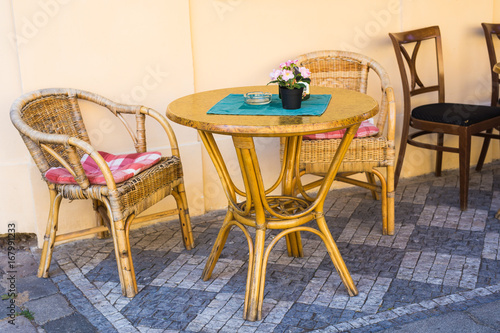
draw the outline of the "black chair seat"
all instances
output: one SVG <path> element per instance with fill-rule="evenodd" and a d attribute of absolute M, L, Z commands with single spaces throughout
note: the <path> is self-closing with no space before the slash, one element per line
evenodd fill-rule
<path fill-rule="evenodd" d="M 496 117 L 500 116 L 500 107 L 495 107 L 478 105 L 447 103 L 433 103 L 416 107 L 412 112 L 412 117 L 421 120 L 433 122 L 457 125 L 462 126 L 469 126 Z"/>

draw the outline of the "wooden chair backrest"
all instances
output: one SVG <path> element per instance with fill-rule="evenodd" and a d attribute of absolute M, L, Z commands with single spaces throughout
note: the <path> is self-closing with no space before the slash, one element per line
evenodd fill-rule
<path fill-rule="evenodd" d="M 389 33 L 395 51 L 402 82 L 404 99 L 404 109 L 405 115 L 409 115 L 411 111 L 411 97 L 417 95 L 432 92 L 438 92 L 438 102 L 445 103 L 445 92 L 444 77 L 442 44 L 440 30 L 438 26 L 429 27 L 397 33 Z M 422 81 L 417 68 L 417 56 L 421 48 L 422 42 L 428 40 L 434 40 L 435 51 L 437 64 L 437 82 L 427 86 Z M 409 73 L 405 69 L 408 68 Z"/>
<path fill-rule="evenodd" d="M 496 35 L 496 37 L 500 39 L 500 24 L 486 23 L 481 23 L 484 31 L 487 47 L 490 63 L 490 69 L 492 78 L 491 83 L 492 90 L 491 99 L 491 106 L 495 106 L 500 105 L 499 100 L 499 74 L 493 71 L 493 67 L 498 61 L 496 56 L 495 47 L 493 36 Z"/>

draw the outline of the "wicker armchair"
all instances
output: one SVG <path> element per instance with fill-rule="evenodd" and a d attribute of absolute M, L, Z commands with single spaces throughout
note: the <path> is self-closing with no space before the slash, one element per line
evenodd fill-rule
<path fill-rule="evenodd" d="M 380 80 L 382 95 L 379 104 L 379 113 L 376 124 L 378 130 L 378 134 L 366 137 L 356 137 L 352 142 L 340 167 L 336 180 L 363 187 L 371 190 L 374 198 L 378 198 L 378 193 L 381 194 L 382 210 L 383 234 L 393 235 L 394 231 L 394 168 L 395 148 L 394 144 L 395 132 L 395 106 L 393 89 L 390 83 L 389 76 L 379 63 L 366 56 L 351 52 L 326 50 L 308 53 L 298 57 L 300 66 L 306 66 L 311 72 L 311 85 L 342 88 L 367 93 L 367 84 L 370 69 L 376 73 Z M 300 157 L 300 168 L 304 174 L 311 174 L 322 176 L 326 174 L 331 161 L 342 139 L 309 140 L 303 139 Z M 367 182 L 348 177 L 360 173 L 366 173 Z M 385 168 L 385 175 L 375 168 Z M 380 180 L 380 184 L 376 184 L 375 175 Z M 314 182 L 306 187 L 307 188 L 314 188 Z"/>
<path fill-rule="evenodd" d="M 13 103 L 10 114 L 12 122 L 19 132 L 49 188 L 50 196 L 50 205 L 49 214 L 38 273 L 38 277 L 48 277 L 53 248 L 56 242 L 96 233 L 102 236 L 110 232 L 113 238 L 114 246 L 122 292 L 125 296 L 132 297 L 137 293 L 137 288 L 129 240 L 129 227 L 136 216 L 170 194 L 174 196 L 178 209 L 168 211 L 163 214 L 154 214 L 154 217 L 178 214 L 182 232 L 184 245 L 188 250 L 194 246 L 183 180 L 182 166 L 176 139 L 174 133 L 164 117 L 154 110 L 141 106 L 132 106 L 116 103 L 92 93 L 73 89 L 44 89 L 21 96 Z M 149 116 L 158 121 L 166 132 L 170 143 L 172 156 L 158 158 L 156 164 L 120 183 L 115 183 L 115 179 L 107 163 L 98 151 L 92 146 L 84 124 L 78 101 L 86 100 L 107 108 L 124 123 L 133 140 L 137 153 L 146 153 L 146 141 L 145 118 Z M 91 228 L 57 236 L 59 207 L 63 198 L 71 200 L 82 199 L 92 199 L 98 226 Z M 81 161 L 85 156 L 97 166 L 104 179 L 102 184 L 93 184 L 88 178 Z M 71 174 L 73 183 L 55 183 L 48 180 L 46 175 L 49 170 L 57 170 Z M 124 118 L 125 113 L 136 117 L 136 129 L 135 134 Z M 142 221 L 148 217 L 139 217 Z"/>

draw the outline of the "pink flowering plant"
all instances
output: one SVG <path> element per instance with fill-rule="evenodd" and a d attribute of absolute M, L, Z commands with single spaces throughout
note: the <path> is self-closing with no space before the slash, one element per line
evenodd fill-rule
<path fill-rule="evenodd" d="M 287 62 L 281 63 L 279 69 L 275 69 L 270 73 L 271 81 L 267 84 L 276 83 L 282 87 L 290 89 L 294 89 L 307 88 L 311 80 L 310 78 L 311 72 L 305 67 L 299 67 L 297 64 L 298 60 L 288 60 Z"/>

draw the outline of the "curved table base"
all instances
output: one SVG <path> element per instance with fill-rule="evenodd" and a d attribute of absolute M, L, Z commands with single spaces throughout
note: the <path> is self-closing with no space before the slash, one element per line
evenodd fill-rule
<path fill-rule="evenodd" d="M 266 230 L 261 228 L 256 231 L 255 239 L 252 238 L 245 225 L 238 222 L 234 219 L 233 212 L 228 211 L 206 264 L 201 278 L 206 281 L 210 278 L 213 271 L 230 232 L 233 226 L 238 226 L 244 233 L 248 242 L 249 252 L 248 272 L 247 279 L 244 305 L 243 318 L 250 321 L 256 321 L 261 320 L 262 314 L 261 315 L 263 300 L 267 264 L 271 250 L 281 238 L 295 233 L 300 235 L 300 231 L 312 232 L 321 238 L 324 243 L 334 265 L 350 296 L 354 296 L 359 293 L 353 281 L 329 230 L 324 217 L 316 217 L 319 230 L 309 227 L 302 226 L 289 228 L 282 231 L 265 247 L 264 245 Z"/>
<path fill-rule="evenodd" d="M 202 277 L 204 281 L 209 279 L 218 260 L 232 227 L 237 226 L 245 233 L 249 250 L 249 258 L 243 318 L 252 321 L 260 320 L 264 293 L 266 268 L 270 252 L 280 238 L 286 237 L 289 256 L 303 256 L 300 232 L 305 231 L 318 235 L 324 243 L 332 261 L 350 296 L 358 295 L 357 290 L 342 257 L 328 228 L 323 212 L 324 201 L 348 147 L 360 124 L 355 124 L 348 128 L 341 145 L 332 161 L 330 169 L 321 186 L 316 197 L 312 198 L 304 192 L 298 176 L 298 158 L 300 151 L 301 136 L 287 137 L 285 146 L 287 151 L 285 155 L 281 172 L 275 184 L 268 189 L 264 187 L 252 137 L 232 135 L 242 174 L 245 191 L 238 189 L 232 181 L 216 143 L 211 133 L 198 131 L 221 179 L 223 187 L 229 202 L 229 208 L 204 269 Z M 278 229 L 283 230 L 265 247 L 265 241 L 267 229 Z M 282 183 L 282 196 L 274 196 L 269 194 Z M 318 229 L 302 225 L 316 219 Z M 246 201 L 240 203 L 236 202 L 236 194 L 246 197 Z M 248 231 L 248 227 L 256 228 L 253 239 Z M 302 194 L 303 198 L 297 197 L 296 193 Z"/>

